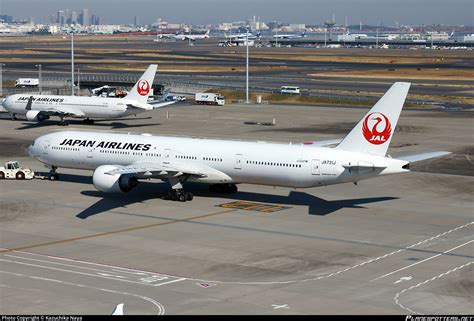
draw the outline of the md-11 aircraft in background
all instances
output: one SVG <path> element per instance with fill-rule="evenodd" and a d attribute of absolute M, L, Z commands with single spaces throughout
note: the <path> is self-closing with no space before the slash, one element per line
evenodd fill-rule
<path fill-rule="evenodd" d="M 175 102 L 159 102 L 155 104 L 146 103 L 150 95 L 157 68 L 157 64 L 152 64 L 147 69 L 128 94 L 122 98 L 93 97 L 81 96 L 51 95 L 23 94 L 8 95 L 1 105 L 14 116 L 18 114 L 25 114 L 28 121 L 41 122 L 53 116 L 60 117 L 60 125 L 68 125 L 66 118 L 83 118 L 85 123 L 93 123 L 93 118 L 118 118 L 137 114 L 172 104 Z"/>
<path fill-rule="evenodd" d="M 190 181 L 210 184 L 211 190 L 228 193 L 237 191 L 237 184 L 242 183 L 299 188 L 306 188 L 358 181 L 384 175 L 409 172 L 410 162 L 446 155 L 450 152 L 433 152 L 394 158 L 386 155 L 391 140 L 411 83 L 397 82 L 385 94 L 357 124 L 341 142 L 315 142 L 308 144 L 289 144 L 159 136 L 80 131 L 63 131 L 47 134 L 36 139 L 28 148 L 29 155 L 51 167 L 50 177 L 54 180 L 58 178 L 56 171 L 58 167 L 93 170 L 93 183 L 96 189 L 103 192 L 127 192 L 134 188 L 140 180 L 153 178 L 166 181 L 171 185 L 171 192 L 166 196 L 174 200 L 184 201 L 193 199 L 192 193 L 183 191 L 183 183 Z M 336 143 L 336 147 L 327 147 Z"/>

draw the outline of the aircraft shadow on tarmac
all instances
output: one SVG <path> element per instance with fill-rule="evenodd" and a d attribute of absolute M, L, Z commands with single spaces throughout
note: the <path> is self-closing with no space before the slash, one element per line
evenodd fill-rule
<path fill-rule="evenodd" d="M 151 119 L 151 117 L 145 118 L 136 118 L 120 119 L 119 123 L 110 119 L 94 120 L 94 124 L 90 125 L 91 124 L 85 124 L 80 120 L 68 120 L 71 125 L 87 125 L 101 127 L 109 127 L 112 129 L 116 129 L 127 128 L 156 126 L 161 125 L 160 123 L 142 124 L 128 124 L 121 122 L 125 120 L 140 120 Z M 58 128 L 62 128 L 66 129 L 69 127 L 63 127 L 59 126 L 59 121 L 51 120 L 46 120 L 41 122 L 27 123 L 22 123 L 23 126 L 17 128 L 18 130 L 22 130 L 41 127 L 52 126 L 57 126 Z"/>
<path fill-rule="evenodd" d="M 192 191 L 195 196 L 199 197 L 218 198 L 243 201 L 258 202 L 291 206 L 308 206 L 308 214 L 322 216 L 330 214 L 344 208 L 364 208 L 363 204 L 375 203 L 380 202 L 398 199 L 397 197 L 375 197 L 352 199 L 348 199 L 329 201 L 309 194 L 304 192 L 291 191 L 288 196 L 248 192 L 239 192 L 232 194 L 219 194 L 208 191 L 206 186 L 197 186 L 200 184 L 194 184 L 190 186 L 187 186 L 187 190 Z M 84 191 L 80 194 L 101 199 L 75 216 L 79 218 L 85 219 L 91 216 L 119 208 L 125 208 L 129 205 L 136 203 L 144 202 L 150 199 L 157 199 L 169 189 L 168 184 L 150 183 L 142 183 L 140 187 L 129 193 L 126 196 L 117 194 L 108 194 L 96 191 Z"/>

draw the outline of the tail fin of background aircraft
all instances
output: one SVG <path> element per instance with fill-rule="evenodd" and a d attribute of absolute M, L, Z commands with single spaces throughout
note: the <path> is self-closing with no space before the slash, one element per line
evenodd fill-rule
<path fill-rule="evenodd" d="M 399 116 L 411 84 L 403 82 L 396 82 L 359 122 L 336 148 L 347 151 L 365 153 L 380 156 L 385 156 L 398 121 Z"/>
<path fill-rule="evenodd" d="M 123 315 L 123 310 L 124 304 L 122 303 L 120 304 L 118 304 L 114 309 L 112 313 L 112 315 Z"/>
<path fill-rule="evenodd" d="M 137 82 L 132 89 L 129 94 L 127 94 L 126 98 L 140 102 L 146 103 L 148 98 L 150 95 L 157 68 L 157 64 L 151 64 Z"/>

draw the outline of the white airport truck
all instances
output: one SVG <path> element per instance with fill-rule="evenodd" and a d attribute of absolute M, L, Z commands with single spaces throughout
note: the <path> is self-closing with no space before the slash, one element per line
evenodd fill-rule
<path fill-rule="evenodd" d="M 225 104 L 225 100 L 223 96 L 219 94 L 213 93 L 196 93 L 195 96 L 195 103 L 198 104 L 217 105 L 222 106 Z"/>
<path fill-rule="evenodd" d="M 16 82 L 15 86 L 18 87 L 38 87 L 39 85 L 39 79 L 37 78 L 20 78 L 16 80 Z"/>
<path fill-rule="evenodd" d="M 34 171 L 31 170 L 27 168 L 21 168 L 18 161 L 8 161 L 10 162 L 6 162 L 4 167 L 0 167 L 0 179 L 15 179 L 20 180 L 29 179 L 27 180 L 33 179 L 35 175 Z"/>

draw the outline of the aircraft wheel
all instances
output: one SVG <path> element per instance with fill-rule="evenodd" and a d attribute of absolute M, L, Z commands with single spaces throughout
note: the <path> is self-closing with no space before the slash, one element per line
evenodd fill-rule
<path fill-rule="evenodd" d="M 193 196 L 194 197 L 192 193 L 188 192 L 184 193 L 186 194 L 186 200 L 189 201 L 193 200 Z"/>
<path fill-rule="evenodd" d="M 177 197 L 180 202 L 185 202 L 187 198 L 185 194 L 186 193 L 182 193 L 182 192 L 178 194 Z"/>
<path fill-rule="evenodd" d="M 56 174 L 50 174 L 48 178 L 50 181 L 55 181 L 59 180 L 59 178 L 58 174 L 54 173 Z"/>

